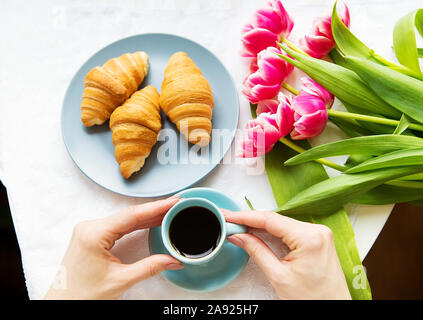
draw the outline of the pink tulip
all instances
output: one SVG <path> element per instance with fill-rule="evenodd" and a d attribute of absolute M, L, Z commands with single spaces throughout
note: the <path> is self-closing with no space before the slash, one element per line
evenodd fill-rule
<path fill-rule="evenodd" d="M 266 7 L 256 11 L 251 22 L 243 27 L 241 39 L 244 49 L 240 56 L 250 58 L 254 61 L 256 58 L 258 53 L 270 46 L 276 47 L 276 41 L 279 41 L 283 38 L 288 37 L 294 25 L 293 21 L 283 6 L 280 0 L 273 0 L 268 2 Z"/>
<path fill-rule="evenodd" d="M 293 66 L 275 54 L 281 54 L 280 50 L 274 47 L 269 47 L 259 53 L 257 61 L 257 70 L 248 76 L 244 82 L 245 89 L 242 91 L 251 103 L 257 103 L 262 100 L 271 99 L 275 97 L 279 91 L 282 83 L 293 70 Z"/>
<path fill-rule="evenodd" d="M 261 156 L 270 151 L 278 140 L 288 134 L 293 128 L 294 119 L 292 107 L 284 99 L 280 102 L 274 100 L 268 101 L 268 106 L 271 106 L 271 110 L 258 114 L 257 118 L 249 121 L 246 126 L 247 131 L 246 133 L 246 137 L 241 144 L 241 150 L 238 154 L 239 157 L 248 158 Z M 277 105 L 276 110 L 274 108 L 276 103 Z M 273 114 L 271 111 L 272 110 L 276 111 Z"/>
<path fill-rule="evenodd" d="M 278 100 L 270 99 L 266 99 L 268 100 L 264 100 L 260 101 L 257 105 L 256 112 L 257 115 L 268 112 L 268 113 L 275 114 L 277 111 L 279 104 L 280 104 Z"/>
<path fill-rule="evenodd" d="M 312 34 L 304 36 L 299 42 L 302 49 L 311 56 L 320 59 L 331 51 L 335 45 L 335 42 L 332 34 L 331 25 L 332 20 L 331 16 L 317 18 L 313 23 L 313 27 Z M 350 19 L 349 10 L 346 4 L 341 1 L 338 6 L 338 13 L 340 18 L 345 25 L 349 28 L 350 24 Z"/>
<path fill-rule="evenodd" d="M 329 109 L 331 108 L 334 102 L 334 95 L 328 91 L 323 87 L 310 78 L 304 77 L 302 79 L 301 77 L 302 86 L 302 90 L 303 92 L 321 99 L 324 103 L 326 108 Z"/>
<path fill-rule="evenodd" d="M 322 133 L 326 125 L 328 117 L 327 111 L 326 109 L 331 107 L 334 100 L 334 96 L 321 86 L 309 78 L 302 78 L 303 87 L 299 95 L 294 98 L 291 105 L 295 111 L 294 116 L 295 121 L 294 128 L 291 133 L 291 138 L 295 140 L 300 140 L 312 138 Z"/>

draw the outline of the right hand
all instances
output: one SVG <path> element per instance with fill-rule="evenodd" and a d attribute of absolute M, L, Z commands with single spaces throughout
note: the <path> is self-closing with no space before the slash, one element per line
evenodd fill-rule
<path fill-rule="evenodd" d="M 282 299 L 351 299 L 347 284 L 336 251 L 331 230 L 327 226 L 298 221 L 278 214 L 274 212 L 256 211 L 234 212 L 222 209 L 227 221 L 265 230 L 271 234 L 280 238 L 288 247 L 291 251 L 280 260 L 263 241 L 254 235 L 247 233 L 234 234 L 228 237 L 229 241 L 245 250 L 262 270 L 274 288 L 278 296 Z"/>

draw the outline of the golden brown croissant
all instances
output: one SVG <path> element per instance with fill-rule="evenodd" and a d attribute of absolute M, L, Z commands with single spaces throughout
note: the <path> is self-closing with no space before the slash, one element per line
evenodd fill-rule
<path fill-rule="evenodd" d="M 144 52 L 136 52 L 134 53 L 126 53 L 117 58 L 114 58 L 108 61 L 101 67 L 97 66 L 89 71 L 85 78 L 83 97 L 81 105 L 81 120 L 85 126 L 101 125 L 108 119 L 115 108 L 123 103 L 132 93 L 136 91 L 146 75 L 148 71 L 148 55 Z"/>
<path fill-rule="evenodd" d="M 190 143 L 197 144 L 201 146 L 207 145 L 210 141 L 210 135 L 212 127 L 211 121 L 214 103 L 213 94 L 209 84 L 201 71 L 189 57 L 185 52 L 177 52 L 170 57 L 169 61 L 164 73 L 164 79 L 161 86 L 160 105 L 163 110 L 173 123 L 175 123 L 179 131 L 182 132 Z"/>
<path fill-rule="evenodd" d="M 140 170 L 143 166 L 153 147 L 157 141 L 159 132 L 161 128 L 161 122 L 159 102 L 159 94 L 154 86 L 150 85 L 140 90 L 135 92 L 123 105 L 119 107 L 111 114 L 109 126 L 112 131 L 112 141 L 115 147 L 115 157 L 119 165 L 122 176 L 127 179 L 134 173 Z"/>

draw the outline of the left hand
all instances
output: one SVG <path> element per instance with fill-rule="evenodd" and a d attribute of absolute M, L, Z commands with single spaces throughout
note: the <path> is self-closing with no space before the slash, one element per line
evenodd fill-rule
<path fill-rule="evenodd" d="M 151 228 L 160 225 L 165 213 L 179 200 L 177 196 L 166 199 L 130 207 L 118 213 L 105 218 L 82 222 L 75 226 L 71 240 L 62 262 L 60 270 L 47 293 L 44 299 L 116 299 L 125 291 L 135 284 L 160 273 L 165 270 L 174 270 L 183 268 L 182 263 L 169 255 L 161 254 L 153 255 L 131 264 L 124 264 L 110 252 L 116 241 L 125 235 L 139 229 Z"/>

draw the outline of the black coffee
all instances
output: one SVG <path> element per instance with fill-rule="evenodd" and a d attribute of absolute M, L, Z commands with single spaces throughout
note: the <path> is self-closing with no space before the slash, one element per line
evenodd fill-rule
<path fill-rule="evenodd" d="M 188 258 L 200 258 L 206 256 L 214 250 L 219 242 L 221 235 L 221 229 L 219 221 L 213 212 L 205 208 L 196 206 L 198 207 L 190 207 L 178 212 L 171 222 L 169 229 L 169 238 L 172 245 L 178 253 Z"/>

